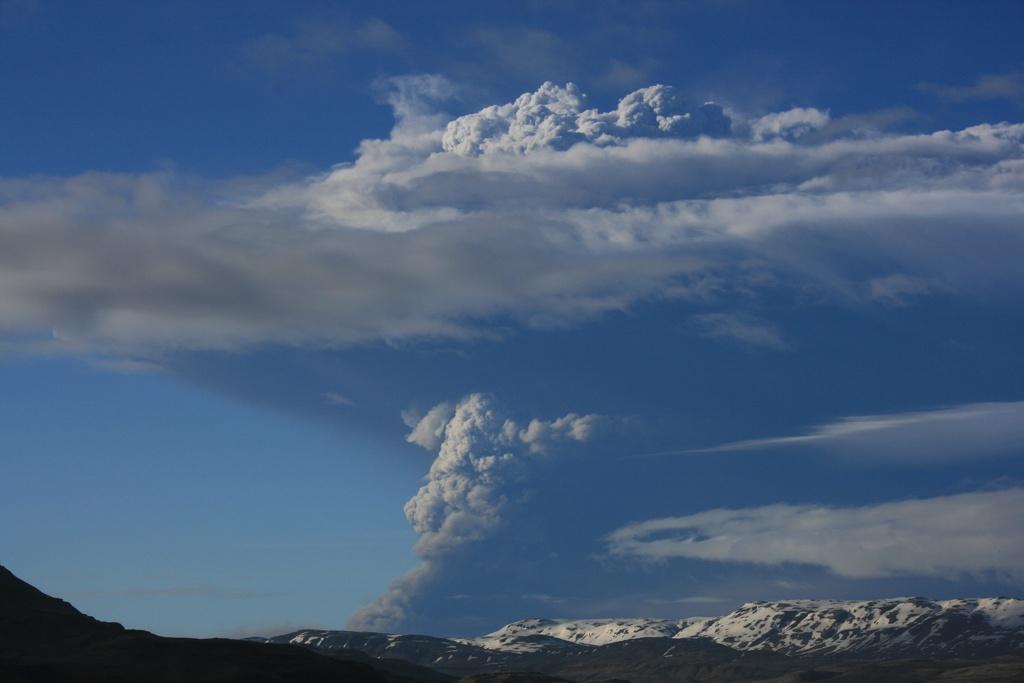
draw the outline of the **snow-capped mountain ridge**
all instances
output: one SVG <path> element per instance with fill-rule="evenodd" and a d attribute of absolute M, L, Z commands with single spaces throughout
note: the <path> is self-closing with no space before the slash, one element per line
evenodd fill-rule
<path fill-rule="evenodd" d="M 902 654 L 979 656 L 994 652 L 1024 652 L 1024 600 L 1009 598 L 958 599 L 934 601 L 919 597 L 860 601 L 802 600 L 746 603 L 734 611 L 719 617 L 674 620 L 640 619 L 553 620 L 530 619 L 514 622 L 488 635 L 459 641 L 489 650 L 511 651 L 522 646 L 525 637 L 547 636 L 579 644 L 598 646 L 638 638 L 705 638 L 741 651 L 771 651 L 794 655 L 849 654 L 896 655 Z"/>
<path fill-rule="evenodd" d="M 630 639 L 655 637 L 672 638 L 683 628 L 695 623 L 694 619 L 669 620 L 645 618 L 622 619 L 562 620 L 532 618 L 513 622 L 492 633 L 477 638 L 459 639 L 463 642 L 492 650 L 501 650 L 527 636 L 546 636 L 578 644 L 598 646 Z"/>
<path fill-rule="evenodd" d="M 305 630 L 266 639 L 271 642 L 297 644 L 325 651 L 357 650 L 373 657 L 402 659 L 460 675 L 484 670 L 561 670 L 572 663 L 616 661 L 634 649 L 660 661 L 677 655 L 680 648 L 718 658 L 727 652 L 770 652 L 801 657 L 844 656 L 861 660 L 931 657 L 940 658 L 988 658 L 1007 655 L 1024 656 L 1024 600 L 1011 598 L 960 599 L 937 601 L 920 598 L 897 598 L 861 601 L 799 600 L 747 603 L 722 616 L 679 619 L 628 618 L 624 619 L 526 619 L 513 622 L 487 635 L 470 638 L 448 638 L 347 631 Z"/>

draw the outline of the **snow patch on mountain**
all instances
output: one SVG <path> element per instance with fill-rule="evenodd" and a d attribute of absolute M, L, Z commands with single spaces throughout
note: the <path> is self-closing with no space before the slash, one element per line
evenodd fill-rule
<path fill-rule="evenodd" d="M 682 648 L 684 639 L 703 639 L 740 651 L 763 651 L 802 656 L 911 657 L 990 657 L 1024 653 L 1024 600 L 1011 598 L 958 599 L 937 601 L 920 598 L 897 598 L 861 601 L 801 600 L 747 603 L 726 615 L 673 620 L 648 618 L 567 620 L 534 618 L 516 621 L 482 637 L 456 639 L 348 631 L 305 630 L 272 638 L 267 642 L 293 643 L 321 650 L 358 650 L 375 657 L 389 657 L 468 670 L 481 667 L 532 666 L 543 660 L 587 656 L 601 651 L 602 646 L 639 639 L 666 639 L 665 656 L 672 656 L 671 638 Z"/>
<path fill-rule="evenodd" d="M 487 649 L 507 651 L 508 647 L 522 648 L 525 638 L 540 636 L 551 637 L 577 644 L 597 646 L 638 638 L 671 638 L 683 628 L 701 622 L 703 618 L 694 619 L 668 620 L 644 618 L 625 619 L 559 620 L 533 618 L 513 622 L 494 632 L 478 638 L 464 639 L 460 641 Z"/>
<path fill-rule="evenodd" d="M 542 645 L 529 642 L 541 636 L 583 645 L 599 646 L 639 638 L 704 638 L 741 651 L 771 651 L 794 655 L 850 654 L 908 654 L 980 656 L 996 652 L 1024 652 L 1024 600 L 1009 598 L 957 599 L 933 602 L 919 597 L 861 601 L 803 600 L 746 603 L 736 610 L 720 617 L 674 620 L 652 619 L 614 619 L 568 620 L 528 619 L 514 622 L 490 634 L 459 641 L 489 650 L 522 652 Z"/>
<path fill-rule="evenodd" d="M 765 650 L 800 655 L 851 653 L 894 654 L 909 652 L 940 655 L 959 654 L 970 656 L 993 647 L 999 647 L 1011 651 L 1024 651 L 1024 600 L 1007 598 L 965 599 L 934 601 L 919 598 L 899 598 L 882 600 L 853 601 L 804 600 L 747 603 L 729 614 L 680 629 L 674 638 L 704 637 L 739 650 Z"/>

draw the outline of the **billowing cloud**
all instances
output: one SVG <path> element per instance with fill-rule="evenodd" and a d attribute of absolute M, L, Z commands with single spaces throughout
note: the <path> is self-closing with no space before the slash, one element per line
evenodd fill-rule
<path fill-rule="evenodd" d="M 383 630 L 394 627 L 406 618 L 418 593 L 443 571 L 445 560 L 459 548 L 490 537 L 504 524 L 533 468 L 554 443 L 567 441 L 584 442 L 594 437 L 600 424 L 608 419 L 600 416 L 571 414 L 551 421 L 533 419 L 524 426 L 504 415 L 485 394 L 470 394 L 453 407 L 448 402 L 438 406 L 417 422 L 408 439 L 429 449 L 436 442 L 432 439 L 439 427 L 443 435 L 437 455 L 426 477 L 426 482 L 405 506 L 406 517 L 419 535 L 416 551 L 424 563 L 393 582 L 385 593 L 353 617 L 350 623 L 355 628 Z"/>
<path fill-rule="evenodd" d="M 68 178 L 0 179 L 0 330 L 7 338 L 48 349 L 143 356 L 154 351 L 278 344 L 327 346 L 412 338 L 474 338 L 497 316 L 529 326 L 565 325 L 648 299 L 705 294 L 747 296 L 752 287 L 796 287 L 839 302 L 911 301 L 924 291 L 1013 303 L 1024 288 L 1019 266 L 1024 247 L 1019 218 L 1024 212 L 1024 125 L 1003 123 L 916 135 L 864 132 L 815 135 L 833 124 L 824 110 L 799 109 L 737 122 L 712 105 L 695 104 L 663 85 L 628 93 L 611 112 L 589 108 L 577 87 L 548 84 L 511 102 L 453 119 L 436 111 L 453 86 L 438 76 L 392 80 L 385 90 L 399 120 L 389 139 L 362 141 L 352 162 L 308 178 L 205 181 L 168 172 L 142 175 L 90 173 Z"/>
<path fill-rule="evenodd" d="M 524 427 L 499 412 L 490 398 L 482 394 L 470 394 L 453 407 L 445 402 L 430 411 L 409 434 L 409 440 L 429 448 L 434 442 L 426 438 L 417 440 L 417 434 L 429 428 L 432 435 L 440 430 L 443 435 L 438 454 L 429 471 L 426 483 L 405 506 L 406 516 L 420 537 L 416 550 L 424 557 L 432 557 L 452 548 L 484 537 L 501 524 L 503 510 L 508 502 L 506 487 L 525 475 L 534 455 L 545 453 L 556 443 L 570 441 L 582 443 L 592 439 L 600 425 L 609 421 L 605 416 L 572 414 L 550 421 L 532 419 Z"/>
<path fill-rule="evenodd" d="M 1017 488 L 998 491 L 980 492 L 856 507 L 781 504 L 742 509 L 718 509 L 687 516 L 656 519 L 624 526 L 607 536 L 608 551 L 614 556 L 652 560 L 679 558 L 775 566 L 793 563 L 821 566 L 842 577 L 858 579 L 907 575 L 953 578 L 966 574 L 994 573 L 1019 580 L 1024 578 L 1024 528 L 1018 523 L 1024 513 L 1024 489 Z"/>
<path fill-rule="evenodd" d="M 537 419 L 533 419 L 522 429 L 518 430 L 517 437 L 534 453 L 543 453 L 557 443 L 570 441 L 585 442 L 590 440 L 598 429 L 608 424 L 608 418 L 594 414 L 582 415 L 571 413 L 552 421 L 544 421 Z"/>
<path fill-rule="evenodd" d="M 828 112 L 812 108 L 796 108 L 785 111 L 766 115 L 755 120 L 750 125 L 752 139 L 761 142 L 773 139 L 795 140 L 810 133 L 821 129 L 830 123 L 831 118 Z"/>
<path fill-rule="evenodd" d="M 885 460 L 926 462 L 987 457 L 995 455 L 1024 453 L 1024 402 L 989 402 L 968 404 L 926 411 L 847 417 L 814 428 L 803 434 L 745 440 L 689 451 L 693 453 L 708 453 L 792 447 L 812 447 L 829 450 L 844 455 L 876 461 Z"/>
<path fill-rule="evenodd" d="M 455 406 L 448 402 L 444 402 L 433 406 L 423 417 L 416 417 L 414 413 L 407 411 L 403 413 L 403 419 L 411 429 L 406 438 L 408 442 L 418 445 L 427 450 L 434 450 L 440 445 L 444 437 L 445 429 L 455 410 Z"/>
<path fill-rule="evenodd" d="M 416 548 L 421 554 L 429 557 L 484 537 L 500 524 L 502 511 L 506 504 L 505 485 L 518 476 L 522 463 L 521 456 L 514 451 L 517 437 L 515 424 L 498 414 L 489 399 L 477 393 L 461 400 L 444 428 L 444 439 L 427 476 L 427 481 L 405 507 L 406 516 L 420 537 Z"/>
<path fill-rule="evenodd" d="M 730 121 L 719 105 L 708 103 L 695 107 L 685 101 L 675 89 L 662 84 L 640 89 L 621 99 L 615 111 L 605 112 L 586 108 L 586 96 L 573 84 L 561 87 L 547 81 L 535 92 L 523 94 L 512 103 L 487 107 L 480 112 L 460 117 L 449 123 L 442 138 L 442 148 L 448 152 L 473 156 L 494 153 L 524 154 L 539 150 L 564 150 L 582 141 L 600 146 L 621 143 L 629 137 L 695 137 L 699 135 L 726 136 L 732 131 Z"/>

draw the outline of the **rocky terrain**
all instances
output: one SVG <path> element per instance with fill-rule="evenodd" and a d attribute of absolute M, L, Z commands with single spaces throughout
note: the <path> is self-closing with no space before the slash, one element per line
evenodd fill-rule
<path fill-rule="evenodd" d="M 1024 677 L 1020 658 L 1024 653 L 1024 601 L 1010 598 L 967 599 L 932 601 L 916 597 L 866 601 L 789 601 L 749 603 L 720 617 L 678 619 L 605 619 L 575 620 L 527 619 L 514 622 L 482 637 L 453 638 L 340 631 L 304 630 L 272 638 L 267 642 L 297 644 L 324 652 L 360 651 L 375 657 L 404 659 L 454 676 L 523 671 L 584 681 L 618 678 L 640 683 L 661 681 L 846 680 L 932 680 L 941 674 L 944 680 L 958 680 L 955 676 L 985 675 L 980 680 L 1000 680 L 1000 675 Z"/>
<path fill-rule="evenodd" d="M 1024 681 L 1020 601 L 1005 598 L 935 602 L 917 599 L 846 603 L 805 601 L 749 604 L 721 618 L 670 620 L 649 619 L 559 620 L 530 619 L 510 624 L 484 637 L 459 639 L 345 631 L 305 630 L 271 638 L 249 640 L 166 638 L 93 619 L 62 600 L 45 595 L 0 566 L 0 681 L 7 683 L 109 682 L 202 683 L 444 683 L 458 680 L 467 683 L 712 683 L 830 681 L 841 683 L 942 681 L 949 683 Z"/>

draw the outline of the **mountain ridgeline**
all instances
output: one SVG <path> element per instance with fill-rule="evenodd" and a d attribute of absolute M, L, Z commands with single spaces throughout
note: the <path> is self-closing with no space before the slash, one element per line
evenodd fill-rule
<path fill-rule="evenodd" d="M 229 639 L 164 638 L 144 631 L 126 629 L 119 624 L 99 621 L 81 613 L 67 602 L 46 595 L 0 566 L 0 680 L 4 683 L 278 683 L 290 682 L 317 683 L 395 683 L 450 680 L 432 671 L 424 670 L 404 662 L 398 663 L 414 676 L 388 672 L 387 663 L 358 653 L 344 653 L 330 658 L 297 646 L 268 645 Z"/>
<path fill-rule="evenodd" d="M 803 601 L 748 604 L 729 614 L 710 619 L 522 620 L 483 637 L 458 639 L 343 631 L 304 630 L 272 638 L 247 640 L 167 638 L 91 618 L 62 600 L 46 595 L 0 566 L 0 680 L 4 683 L 288 683 L 573 683 L 673 683 L 792 683 L 806 681 L 923 683 L 938 680 L 948 683 L 1024 681 L 1024 602 L 1006 598 L 936 602 L 919 599 L 883 600 L 852 603 Z"/>
<path fill-rule="evenodd" d="M 933 601 L 921 598 L 901 598 L 884 600 L 850 601 L 804 600 L 748 603 L 722 617 L 685 619 L 677 621 L 648 619 L 607 620 L 526 620 L 512 623 L 490 635 L 465 641 L 498 650 L 514 649 L 523 637 L 533 635 L 550 636 L 573 643 L 599 645 L 637 638 L 662 637 L 677 639 L 704 638 L 740 651 L 767 651 L 798 656 L 815 655 L 911 656 L 979 658 L 1009 654 L 1024 654 L 1024 600 L 1000 598 Z"/>
<path fill-rule="evenodd" d="M 718 618 L 669 619 L 520 620 L 482 637 L 452 638 L 343 631 L 305 630 L 271 638 L 266 642 L 298 644 L 323 652 L 355 650 L 375 656 L 404 659 L 456 676 L 502 671 L 534 671 L 584 681 L 619 678 L 641 683 L 664 681 L 736 681 L 785 679 L 797 670 L 844 680 L 888 680 L 930 680 L 940 673 L 949 681 L 956 671 L 976 671 L 985 666 L 983 680 L 1001 680 L 1000 666 L 1012 672 L 1006 680 L 1024 680 L 1024 600 L 1005 598 L 930 601 L 919 597 L 868 601 L 810 601 L 752 602 Z"/>

